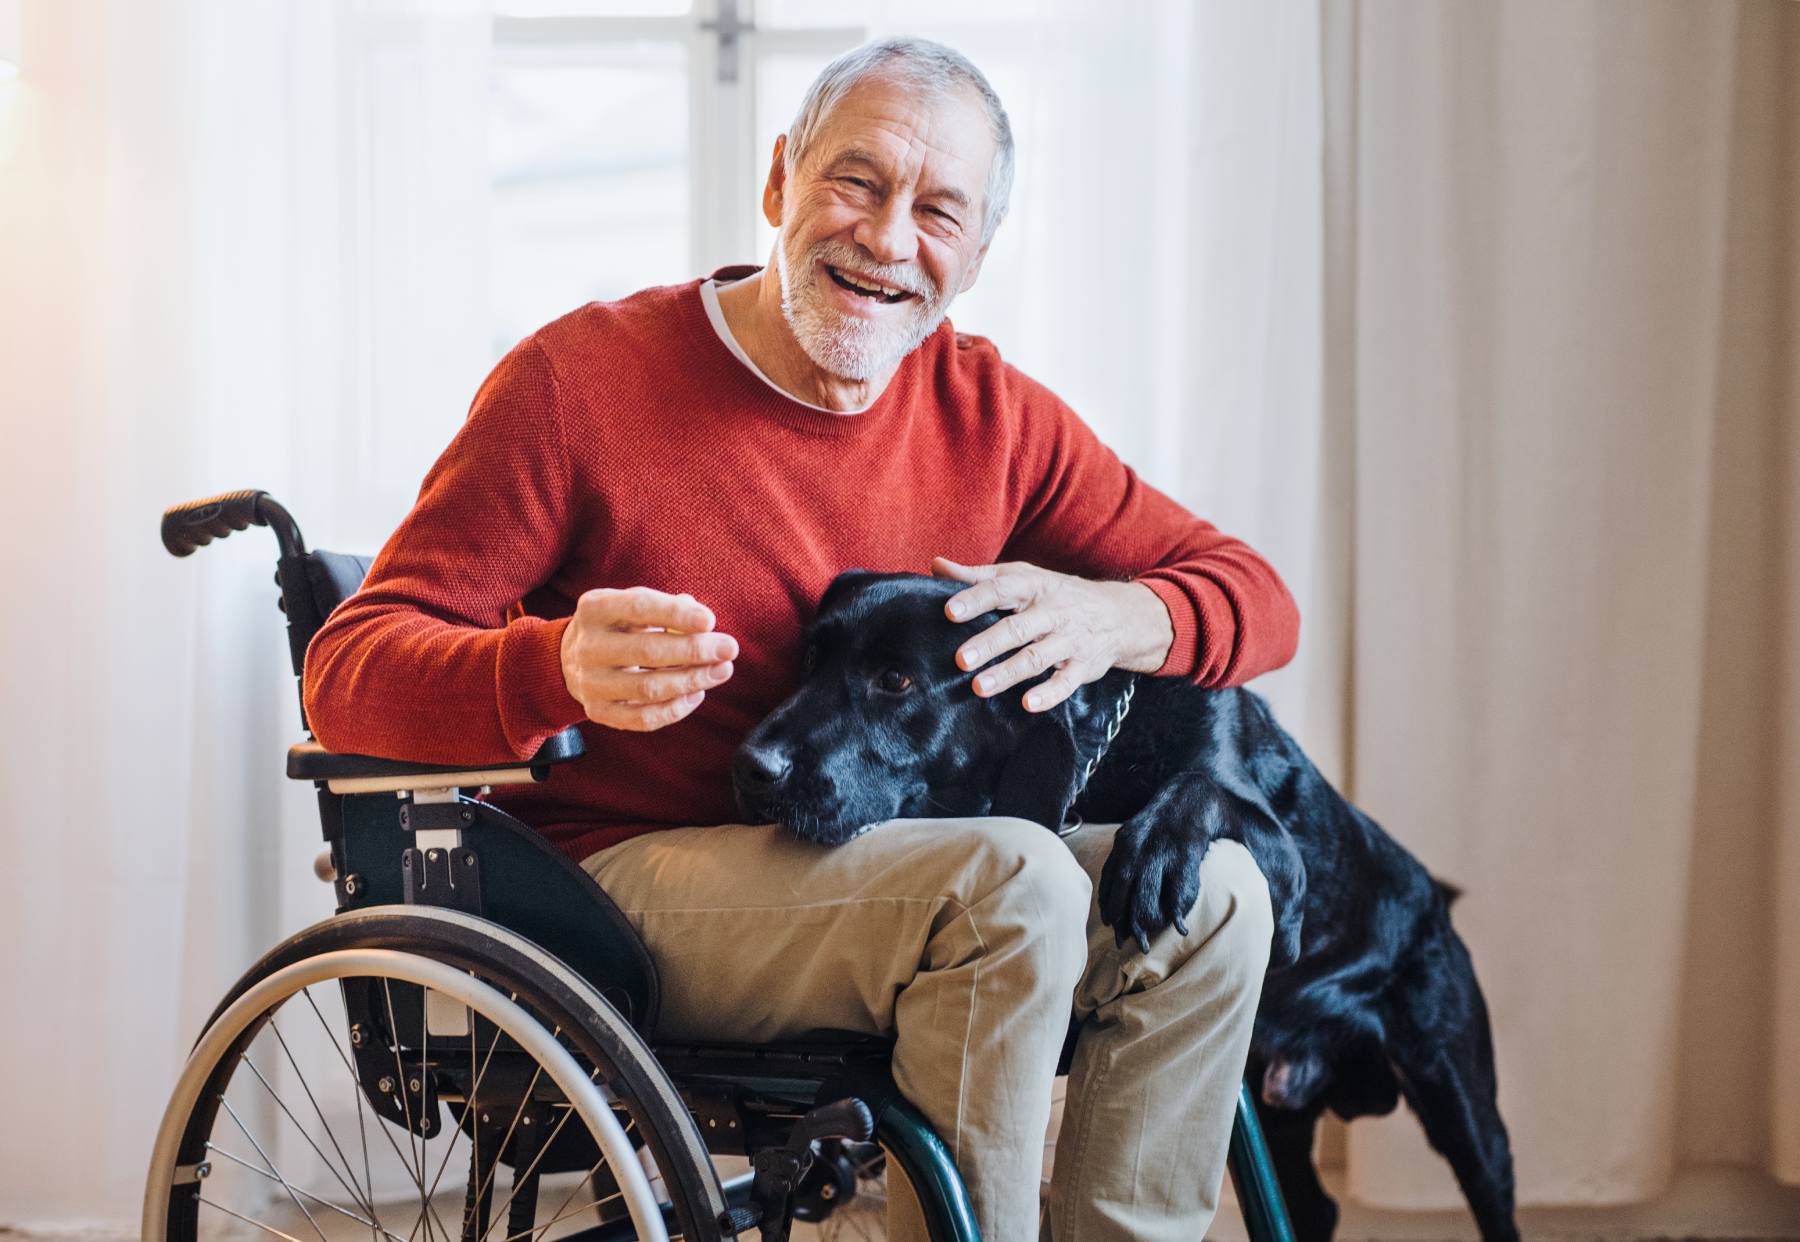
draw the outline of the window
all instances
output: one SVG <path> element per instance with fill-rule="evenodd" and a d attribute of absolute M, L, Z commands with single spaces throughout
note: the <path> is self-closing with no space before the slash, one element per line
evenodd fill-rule
<path fill-rule="evenodd" d="M 501 0 L 495 20 L 489 132 L 493 183 L 491 222 L 494 293 L 493 353 L 496 358 L 533 329 L 587 301 L 620 297 L 646 286 L 683 280 L 730 262 L 763 262 L 774 238 L 758 207 L 774 137 L 784 131 L 804 88 L 833 57 L 866 39 L 866 26 L 826 24 L 838 14 L 860 15 L 857 5 L 762 0 L 767 16 L 759 26 L 749 0 Z"/>

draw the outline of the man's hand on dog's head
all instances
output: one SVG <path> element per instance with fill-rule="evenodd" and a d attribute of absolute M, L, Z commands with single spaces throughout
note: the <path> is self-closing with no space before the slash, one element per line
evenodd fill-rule
<path fill-rule="evenodd" d="M 708 690 L 728 681 L 739 646 L 733 636 L 714 632 L 715 615 L 691 595 L 675 595 L 642 586 L 625 589 L 597 588 L 582 594 L 560 644 L 564 684 L 594 722 L 626 731 L 653 731 L 682 719 L 698 707 Z"/>
<path fill-rule="evenodd" d="M 1054 668 L 1054 674 L 1024 695 L 1025 710 L 1043 712 L 1066 700 L 1081 685 L 1098 680 L 1114 667 L 1150 674 L 1162 665 L 1174 636 L 1168 610 L 1154 591 L 1140 583 L 1089 580 L 1022 562 L 969 566 L 939 556 L 932 561 L 933 574 L 973 584 L 945 601 L 945 615 L 957 622 L 997 610 L 1011 614 L 961 645 L 956 657 L 959 668 L 970 671 L 1006 653 L 1014 654 L 974 679 L 974 693 L 987 698 Z"/>

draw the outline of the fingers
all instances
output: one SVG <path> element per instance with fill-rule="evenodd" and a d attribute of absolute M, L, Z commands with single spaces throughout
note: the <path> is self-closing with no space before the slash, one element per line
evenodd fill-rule
<path fill-rule="evenodd" d="M 1041 684 L 1032 688 L 1025 696 L 1023 702 L 1027 712 L 1041 712 L 1051 709 L 1071 696 L 1080 686 L 1090 680 L 1096 680 L 1106 671 L 1102 668 L 1092 677 L 1079 676 L 1074 665 L 1071 661 L 1063 665 L 1048 679 Z"/>
<path fill-rule="evenodd" d="M 565 680 L 573 696 L 581 703 L 592 721 L 611 724 L 614 718 L 638 719 L 642 714 L 619 710 L 629 708 L 657 708 L 688 699 L 724 683 L 733 673 L 733 664 L 728 661 L 684 668 L 642 670 L 618 667 L 605 662 L 582 662 L 571 668 L 565 667 Z M 687 710 L 699 705 L 695 698 Z M 654 712 L 640 718 L 653 719 Z"/>
<path fill-rule="evenodd" d="M 689 594 L 676 595 L 639 585 L 629 588 L 597 588 L 584 592 L 577 601 L 576 615 L 586 625 L 625 630 L 651 626 L 688 633 L 710 631 L 716 622 L 713 613 Z"/>
<path fill-rule="evenodd" d="M 974 680 L 975 693 L 984 697 L 992 696 L 1016 684 L 1039 676 L 1074 654 L 1073 644 L 1065 635 L 1053 634 L 1016 652 L 997 666 L 982 671 Z"/>
<path fill-rule="evenodd" d="M 599 588 L 583 593 L 563 637 L 562 658 L 565 685 L 593 722 L 631 731 L 651 731 L 676 722 L 698 708 L 707 691 L 730 679 L 739 650 L 734 637 L 713 632 L 717 618 L 690 595 L 676 595 L 645 587 L 623 589 Z"/>
<path fill-rule="evenodd" d="M 735 660 L 739 653 L 738 643 L 732 635 L 715 633 L 683 634 L 646 630 L 625 632 L 609 631 L 605 633 L 606 649 L 618 667 L 654 669 L 706 665 Z"/>
<path fill-rule="evenodd" d="M 590 682 L 591 691 L 599 698 L 631 704 L 654 705 L 712 689 L 728 680 L 734 671 L 733 663 L 725 662 L 667 670 L 600 669 Z"/>
<path fill-rule="evenodd" d="M 995 566 L 968 566 L 944 557 L 933 557 L 931 567 L 932 573 L 937 576 L 954 578 L 970 582 L 977 581 L 983 575 L 981 571 L 995 569 Z"/>
<path fill-rule="evenodd" d="M 935 558 L 934 571 L 940 563 L 955 570 L 946 569 L 946 575 L 975 583 L 970 588 L 950 597 L 946 602 L 946 615 L 953 620 L 963 620 L 996 609 L 1019 610 L 1034 600 L 1041 586 L 1051 572 L 1025 563 L 1012 563 L 978 566 L 961 566 L 942 558 Z"/>
<path fill-rule="evenodd" d="M 958 665 L 965 670 L 973 670 L 997 656 L 1042 637 L 1054 628 L 1054 619 L 1049 609 L 1035 608 L 1022 612 L 1011 613 L 961 646 L 956 653 Z"/>

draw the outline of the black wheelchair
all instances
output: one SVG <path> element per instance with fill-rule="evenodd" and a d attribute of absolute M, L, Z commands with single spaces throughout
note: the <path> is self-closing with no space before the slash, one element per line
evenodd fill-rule
<path fill-rule="evenodd" d="M 840 1228 L 896 1168 L 910 1185 L 936 1242 L 977 1242 L 978 1232 L 959 1172 L 925 1118 L 899 1094 L 888 1071 L 892 1040 L 835 1032 L 761 1046 L 655 1040 L 659 985 L 652 961 L 622 914 L 586 873 L 526 825 L 480 797 L 495 785 L 546 780 L 552 768 L 584 753 L 580 729 L 568 729 L 531 756 L 464 770 L 328 752 L 310 740 L 289 748 L 287 776 L 315 783 L 326 847 L 315 868 L 337 897 L 333 915 L 284 941 L 249 969 L 216 1007 L 179 1078 L 153 1146 L 141 1228 L 145 1240 L 259 1234 L 323 1242 L 366 1234 L 375 1242 L 447 1239 L 718 1240 L 759 1230 L 763 1239 L 786 1240 L 795 1219 Z M 276 574 L 295 676 L 323 619 L 361 583 L 370 559 L 306 548 L 296 521 L 264 491 L 240 491 L 176 506 L 162 516 L 162 543 L 177 557 L 252 525 L 272 527 L 280 547 Z M 1229 1162 L 1250 1237 L 1257 1242 L 1291 1242 L 1290 1228 L 1248 1091 L 1241 1091 Z M 713 1156 L 737 1157 L 748 1169 L 721 1181 Z"/>

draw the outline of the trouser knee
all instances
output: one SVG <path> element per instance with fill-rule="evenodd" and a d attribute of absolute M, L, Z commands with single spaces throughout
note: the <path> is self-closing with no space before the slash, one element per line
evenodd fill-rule
<path fill-rule="evenodd" d="M 1060 981 L 1070 994 L 1086 963 L 1086 926 L 1092 895 L 1092 881 L 1056 834 L 1035 823 L 1007 816 L 966 819 L 957 848 L 966 849 L 970 864 L 969 880 L 960 898 L 980 912 L 984 934 L 998 940 L 1011 941 L 1041 958 L 1046 977 Z"/>

